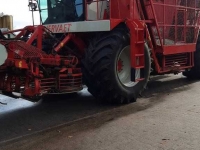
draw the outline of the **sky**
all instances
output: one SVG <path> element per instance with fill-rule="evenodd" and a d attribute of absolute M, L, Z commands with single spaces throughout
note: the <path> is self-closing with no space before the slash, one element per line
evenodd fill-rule
<path fill-rule="evenodd" d="M 28 4 L 28 0 L 0 0 L 0 13 L 3 12 L 5 14 L 14 16 L 13 17 L 13 28 L 16 29 L 22 28 L 28 25 L 32 25 L 32 14 L 30 10 L 29 12 Z M 39 19 L 39 13 L 37 12 L 35 12 L 34 15 L 35 24 L 39 24 L 40 20 Z"/>

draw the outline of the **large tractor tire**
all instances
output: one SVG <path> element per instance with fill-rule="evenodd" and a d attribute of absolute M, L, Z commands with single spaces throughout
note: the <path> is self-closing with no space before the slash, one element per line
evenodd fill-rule
<path fill-rule="evenodd" d="M 184 77 L 185 76 L 189 79 L 200 79 L 200 36 L 199 34 L 196 46 L 196 50 L 194 54 L 194 66 L 191 70 L 183 72 Z"/>
<path fill-rule="evenodd" d="M 149 79 L 151 66 L 151 61 L 149 49 L 147 45 L 145 45 L 145 80 L 138 82 L 131 82 L 130 47 L 130 36 L 128 31 L 124 29 L 118 28 L 114 30 L 100 35 L 91 41 L 90 45 L 86 52 L 85 57 L 82 62 L 83 64 L 83 75 L 84 81 L 88 88 L 88 90 L 95 98 L 101 102 L 120 104 L 125 103 L 135 102 L 137 98 L 140 93 L 145 87 Z M 139 71 L 136 76 L 140 75 Z"/>

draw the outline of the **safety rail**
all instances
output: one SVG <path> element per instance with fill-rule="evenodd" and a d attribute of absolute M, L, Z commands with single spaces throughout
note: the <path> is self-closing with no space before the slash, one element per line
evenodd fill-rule
<path fill-rule="evenodd" d="M 196 38 L 196 36 L 199 29 L 198 21 L 200 8 L 200 0 L 145 0 L 145 5 L 147 13 L 148 19 L 151 20 L 155 20 L 155 24 L 150 26 L 154 34 L 155 43 L 159 46 L 170 45 L 176 45 L 186 43 L 196 43 L 197 36 Z"/>

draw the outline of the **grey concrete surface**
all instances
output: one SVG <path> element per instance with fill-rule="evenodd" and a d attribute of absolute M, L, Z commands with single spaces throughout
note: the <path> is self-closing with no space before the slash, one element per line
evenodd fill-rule
<path fill-rule="evenodd" d="M 37 103 L 33 103 L 22 99 L 15 99 L 11 98 L 1 95 L 0 98 L 0 102 L 8 104 L 6 105 L 0 105 L 0 142 L 5 141 L 22 136 L 43 130 L 45 129 L 81 118 L 92 115 L 96 113 L 105 111 L 115 106 L 109 106 L 101 105 L 97 104 L 92 96 L 85 89 L 78 94 L 70 96 L 66 95 L 57 96 L 59 95 L 49 97 L 45 102 L 41 101 Z"/>
<path fill-rule="evenodd" d="M 92 115 L 90 117 L 69 123 L 68 124 L 66 119 L 61 126 L 53 127 L 31 135 L 0 143 L 0 150 L 44 150 L 50 150 L 139 150 L 137 149 L 146 150 L 160 150 L 164 149 L 169 150 L 184 150 L 193 149 L 198 150 L 200 146 L 200 124 L 199 126 L 200 118 L 200 81 L 189 81 L 180 76 L 160 76 L 154 78 L 149 84 L 149 89 L 143 93 L 143 98 L 139 98 L 137 102 L 132 104 L 121 106 L 100 106 L 94 102 L 92 106 L 100 109 L 97 111 L 87 110 L 85 105 L 82 103 L 91 103 L 84 102 L 80 103 L 82 104 L 77 111 L 81 108 L 86 108 L 80 113 L 85 115 L 76 114 L 77 118 L 82 118 L 83 116 Z M 40 117 L 45 123 L 45 115 L 30 120 L 41 122 Z M 9 117 L 6 118 L 8 119 L 0 118 L 1 124 L 5 121 L 9 122 Z M 37 116 L 44 113 L 37 113 L 37 109 L 31 112 Z M 58 114 L 58 119 L 61 108 L 50 115 Z M 70 105 L 81 102 L 77 100 L 68 104 Z M 51 121 L 55 124 L 59 125 L 60 121 Z M 88 111 L 88 115 L 84 111 Z M 9 112 L 1 115 L 9 114 Z M 16 118 L 14 114 L 12 118 Z M 26 125 L 29 121 L 25 121 Z M 9 129 L 4 126 L 4 129 Z M 35 104 L 36 106 L 42 104 Z M 27 108 L 28 111 L 31 108 Z M 37 123 L 32 126 L 36 126 Z"/>

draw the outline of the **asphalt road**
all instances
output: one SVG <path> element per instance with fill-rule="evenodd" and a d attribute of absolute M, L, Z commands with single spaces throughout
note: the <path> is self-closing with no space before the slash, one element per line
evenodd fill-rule
<path fill-rule="evenodd" d="M 182 111 L 181 115 L 187 112 L 180 107 L 200 106 L 200 101 L 198 102 L 200 95 L 200 81 L 190 81 L 179 75 L 177 76 L 161 76 L 153 77 L 148 85 L 148 89 L 142 94 L 143 97 L 138 99 L 138 102 L 129 105 L 119 106 L 115 106 L 101 105 L 95 102 L 94 98 L 85 90 L 84 90 L 74 97 L 64 96 L 53 96 L 48 103 L 41 102 L 37 103 L 33 103 L 20 99 L 16 100 L 3 96 L 0 97 L 0 102 L 7 103 L 7 105 L 0 105 L 0 149 L 30 149 L 68 149 L 123 149 L 128 150 L 135 143 L 137 148 L 141 146 L 144 150 L 149 148 L 154 149 L 160 148 L 153 142 L 158 142 L 153 140 L 149 140 L 158 134 L 157 132 L 163 125 L 163 121 L 174 123 L 171 116 L 171 120 L 162 112 L 167 112 L 169 113 L 177 110 L 177 112 Z M 182 122 L 178 122 L 172 131 L 169 124 L 162 132 L 167 132 L 166 129 L 171 134 L 177 128 L 182 125 Z M 160 138 L 160 142 L 165 144 L 171 139 L 167 136 L 159 137 Z M 147 140 L 143 140 L 139 133 L 141 132 L 135 133 L 142 128 L 143 130 L 141 134 L 142 136 L 146 132 Z M 122 136 L 127 132 L 134 132 L 136 136 L 130 135 L 130 137 Z M 124 148 L 119 146 L 118 142 L 124 144 Z M 155 117 L 158 117 L 155 123 L 152 122 Z M 187 119 L 184 115 L 178 116 Z M 144 128 L 149 122 L 151 125 Z M 189 126 L 195 125 L 191 123 L 187 125 Z M 191 102 L 192 98 L 194 99 L 194 103 Z M 196 126 L 192 129 L 199 129 Z M 128 141 L 132 138 L 132 142 Z M 158 115 L 163 113 L 163 116 Z M 185 133 L 190 132 L 186 130 Z M 176 132 L 178 137 L 178 132 Z"/>

